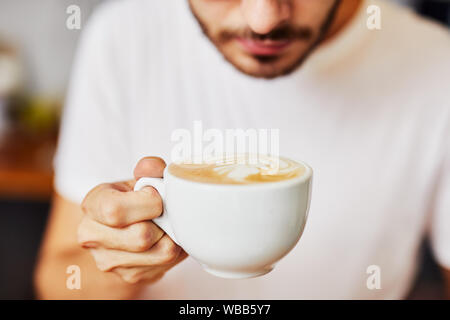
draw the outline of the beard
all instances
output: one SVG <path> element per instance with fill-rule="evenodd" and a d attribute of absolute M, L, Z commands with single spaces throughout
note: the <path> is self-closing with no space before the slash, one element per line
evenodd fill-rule
<path fill-rule="evenodd" d="M 195 12 L 190 1 L 189 4 L 191 12 L 199 24 L 203 33 L 215 46 L 222 55 L 224 59 L 234 66 L 237 70 L 252 77 L 270 79 L 291 74 L 301 66 L 315 49 L 319 46 L 330 29 L 342 0 L 335 0 L 332 6 L 329 10 L 325 18 L 316 32 L 311 28 L 305 26 L 281 25 L 270 32 L 266 34 L 259 34 L 254 32 L 249 28 L 231 30 L 231 29 L 220 31 L 217 35 L 213 35 L 210 31 L 207 25 Z M 244 66 L 237 63 L 234 55 L 227 54 L 223 48 L 237 38 L 241 38 L 262 41 L 266 40 L 277 41 L 300 41 L 304 43 L 309 43 L 306 49 L 301 50 L 301 53 L 294 59 L 284 66 L 277 66 L 277 63 L 284 57 L 276 55 L 272 56 L 254 55 L 248 54 L 260 67 L 258 71 L 250 71 Z"/>

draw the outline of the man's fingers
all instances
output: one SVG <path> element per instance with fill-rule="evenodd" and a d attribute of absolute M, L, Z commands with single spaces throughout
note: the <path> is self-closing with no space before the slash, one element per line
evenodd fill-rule
<path fill-rule="evenodd" d="M 117 267 L 112 269 L 111 271 L 117 274 L 126 282 L 131 284 L 135 284 L 142 281 L 145 282 L 154 282 L 158 280 L 171 268 L 185 259 L 187 255 L 183 250 L 174 262 L 170 264 L 157 267 Z"/>
<path fill-rule="evenodd" d="M 149 267 L 117 267 L 111 270 L 111 271 L 115 273 L 121 277 L 124 281 L 131 284 L 135 284 L 142 281 L 151 282 L 156 281 L 164 275 L 165 270 L 161 267 L 156 267 L 149 270 Z"/>
<path fill-rule="evenodd" d="M 93 219 L 103 224 L 113 227 L 122 227 L 146 220 L 150 220 L 159 216 L 162 212 L 163 207 L 161 198 L 158 192 L 152 187 L 146 187 L 138 191 L 133 191 L 135 181 L 127 181 L 123 182 L 102 184 L 96 187 L 87 194 L 82 204 L 83 211 Z M 161 158 L 153 157 L 148 157 L 140 160 L 136 166 L 134 173 L 136 179 L 143 177 L 162 177 L 165 166 L 165 162 Z"/>
<path fill-rule="evenodd" d="M 121 250 L 135 252 L 143 252 L 148 250 L 163 237 L 164 233 L 157 225 L 149 221 L 140 222 L 123 228 L 111 228 L 95 221 L 87 217 L 84 217 L 78 229 L 78 241 L 83 247 L 92 248 L 96 248 L 101 247 L 109 249 Z"/>
<path fill-rule="evenodd" d="M 150 220 L 159 216 L 162 212 L 162 201 L 158 192 L 152 187 L 147 187 L 135 192 L 132 187 L 134 186 L 134 182 L 120 182 L 122 183 L 103 184 L 93 189 L 85 198 L 82 204 L 83 211 L 93 219 L 103 224 L 113 227 L 122 227 L 145 220 Z"/>
<path fill-rule="evenodd" d="M 159 178 L 163 177 L 163 172 L 166 166 L 164 160 L 158 157 L 145 157 L 140 160 L 137 164 L 134 171 L 134 175 L 136 180 L 137 180 L 143 177 L 148 177 Z"/>
<path fill-rule="evenodd" d="M 183 250 L 172 241 L 169 236 L 165 235 L 149 250 L 144 252 L 138 253 L 115 250 L 107 249 L 103 248 L 91 249 L 91 252 L 95 259 L 99 269 L 103 271 L 110 271 L 114 268 L 119 267 L 132 267 L 147 266 L 156 267 L 164 265 L 170 265 L 175 262 L 183 251 Z"/>

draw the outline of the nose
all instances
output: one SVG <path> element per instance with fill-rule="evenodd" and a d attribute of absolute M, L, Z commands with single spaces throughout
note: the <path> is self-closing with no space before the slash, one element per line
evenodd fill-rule
<path fill-rule="evenodd" d="M 256 33 L 261 34 L 266 34 L 290 18 L 291 12 L 291 7 L 290 0 L 242 0 L 241 9 L 249 27 Z"/>

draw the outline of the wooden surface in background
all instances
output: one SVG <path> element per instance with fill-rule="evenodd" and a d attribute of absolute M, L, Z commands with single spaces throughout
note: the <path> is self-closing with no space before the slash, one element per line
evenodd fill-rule
<path fill-rule="evenodd" d="M 17 131 L 12 131 L 0 137 L 0 198 L 15 198 L 35 200 L 49 200 L 53 192 L 53 183 L 52 160 L 54 155 L 56 144 L 56 134 L 43 136 L 35 136 Z"/>

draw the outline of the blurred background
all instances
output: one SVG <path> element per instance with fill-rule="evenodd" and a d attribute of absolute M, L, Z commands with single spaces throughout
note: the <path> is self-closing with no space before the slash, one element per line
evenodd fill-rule
<path fill-rule="evenodd" d="M 49 210 L 52 191 L 52 160 L 57 140 L 59 120 L 70 73 L 72 60 L 82 28 L 92 11 L 102 0 L 1 0 L 0 5 L 0 260 L 0 299 L 33 299 L 32 276 L 33 268 Z M 443 289 L 439 272 L 425 240 L 423 247 L 422 265 L 409 299 L 443 299 Z M 450 25 L 450 0 L 396 0 L 403 5 L 410 6 L 422 14 L 437 20 L 446 25 Z M 81 10 L 81 30 L 66 28 L 66 21 L 69 16 L 66 9 L 72 5 L 77 5 Z"/>

